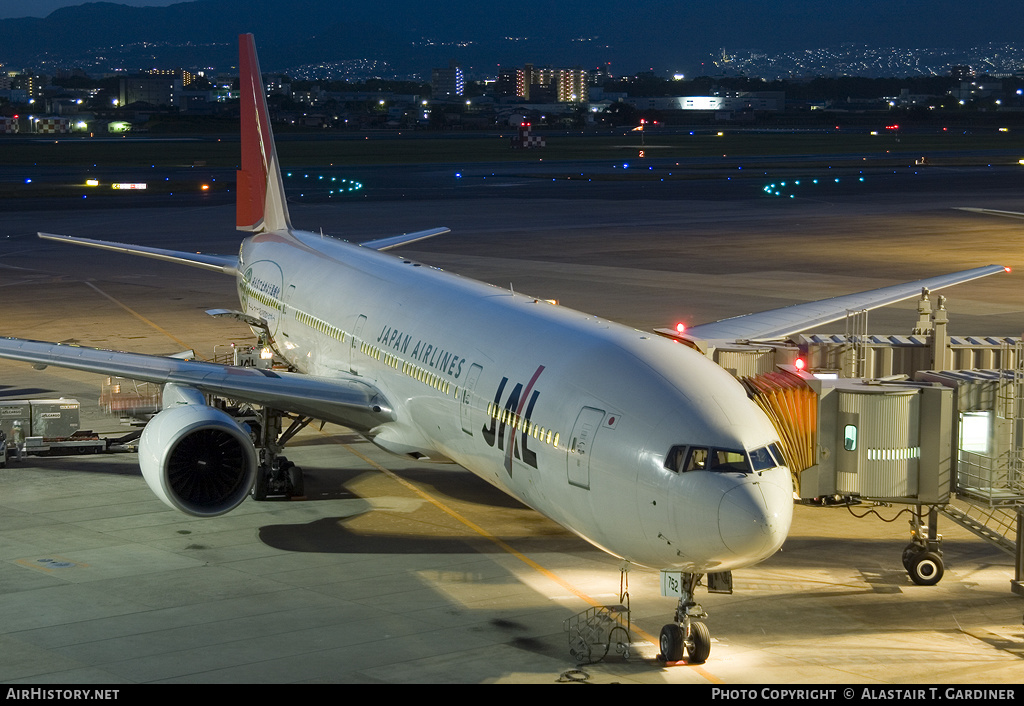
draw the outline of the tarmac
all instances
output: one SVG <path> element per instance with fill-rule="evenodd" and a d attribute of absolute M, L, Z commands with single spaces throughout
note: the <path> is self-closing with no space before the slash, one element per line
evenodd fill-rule
<path fill-rule="evenodd" d="M 620 563 L 457 467 L 423 465 L 388 455 L 339 426 L 305 430 L 286 452 L 305 472 L 305 499 L 246 503 L 225 517 L 200 521 L 164 507 L 146 487 L 133 454 L 23 458 L 0 472 L 0 682 L 7 685 L 259 684 L 300 683 L 672 683 L 704 686 L 814 684 L 860 686 L 966 684 L 1016 685 L 1024 681 L 1024 600 L 1010 592 L 1014 558 L 948 522 L 940 523 L 947 572 L 939 585 L 925 588 L 911 583 L 899 560 L 910 533 L 903 507 L 797 506 L 791 535 L 780 552 L 758 566 L 736 572 L 733 595 L 699 594 L 713 640 L 710 660 L 701 665 L 660 663 L 657 634 L 674 613 L 674 599 L 660 597 L 657 572 L 634 566 L 628 571 L 629 655 L 597 645 L 585 665 L 569 652 L 572 621 L 622 602 Z M 358 240 L 443 225 L 454 233 L 416 244 L 401 255 L 642 328 L 703 321 L 994 263 L 1024 268 L 1024 223 L 951 210 L 954 205 L 1024 211 L 1024 168 L 873 176 L 862 185 L 788 199 L 765 197 L 759 181 L 618 182 L 615 200 L 568 181 L 467 171 L 455 181 L 448 166 L 416 168 L 428 198 L 367 183 L 366 193 L 343 203 L 298 202 L 291 207 L 295 226 Z M 206 317 L 204 309 L 236 306 L 232 279 L 196 270 L 39 241 L 36 230 L 180 249 L 233 253 L 238 243 L 230 204 L 184 199 L 140 208 L 20 205 L 0 222 L 0 332 L 6 335 L 152 353 L 191 349 L 208 358 L 217 346 L 250 340 L 247 327 Z M 947 292 L 952 333 L 1019 335 L 1024 324 L 1024 301 L 1016 272 L 966 284 Z M 82 401 L 83 427 L 111 436 L 127 428 L 98 408 L 99 377 L 5 362 L 0 367 L 0 397 L 68 397 Z M 872 332 L 908 333 L 916 318 L 913 303 L 870 314 Z"/>

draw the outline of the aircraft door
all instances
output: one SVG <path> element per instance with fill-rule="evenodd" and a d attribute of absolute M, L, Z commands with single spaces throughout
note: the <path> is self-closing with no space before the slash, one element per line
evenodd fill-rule
<path fill-rule="evenodd" d="M 461 391 L 460 406 L 460 412 L 462 428 L 465 433 L 472 435 L 471 406 L 472 395 L 475 389 L 476 384 L 482 371 L 482 367 L 477 364 L 473 364 L 470 369 L 464 386 Z"/>
<path fill-rule="evenodd" d="M 590 489 L 590 459 L 595 436 L 605 417 L 605 411 L 590 407 L 583 407 L 576 420 L 569 440 L 567 456 L 567 478 L 569 484 L 585 489 Z"/>
<path fill-rule="evenodd" d="M 367 317 L 364 315 L 359 315 L 355 323 L 350 341 L 350 372 L 354 373 L 358 373 L 357 366 L 357 361 L 358 349 L 361 343 L 361 333 Z"/>

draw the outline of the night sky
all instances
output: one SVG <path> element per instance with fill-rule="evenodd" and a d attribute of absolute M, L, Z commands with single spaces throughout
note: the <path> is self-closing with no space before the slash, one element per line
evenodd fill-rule
<path fill-rule="evenodd" d="M 27 17 L 44 17 L 60 7 L 84 4 L 79 0 L 0 0 L 0 19 Z M 117 4 L 137 6 L 166 6 L 182 0 L 126 0 Z"/>
<path fill-rule="evenodd" d="M 412 0 L 384 0 L 366 1 L 327 0 L 337 13 L 342 8 L 347 18 L 381 30 L 429 28 L 434 38 L 446 41 L 472 40 L 481 45 L 500 44 L 500 36 L 531 34 L 531 51 L 538 55 L 548 41 L 565 49 L 582 48 L 576 37 L 589 41 L 590 54 L 599 58 L 598 44 L 608 45 L 607 55 L 664 66 L 680 58 L 699 61 L 722 48 L 730 50 L 753 49 L 771 53 L 836 46 L 845 43 L 914 49 L 971 47 L 985 44 L 1020 42 L 1021 0 L 978 0 L 970 4 L 957 0 L 674 0 L 643 0 L 634 4 L 619 0 L 516 0 L 497 3 L 484 0 L 446 0 L 438 4 Z M 0 0 L 0 18 L 43 16 L 60 6 L 83 4 L 72 0 Z M 125 0 L 130 5 L 172 5 L 171 0 Z M 318 30 L 318 12 L 307 12 L 311 34 Z M 253 29 L 267 43 L 271 33 Z M 289 0 L 280 0 L 282 9 L 290 6 Z M 202 4 L 219 0 L 194 0 Z"/>

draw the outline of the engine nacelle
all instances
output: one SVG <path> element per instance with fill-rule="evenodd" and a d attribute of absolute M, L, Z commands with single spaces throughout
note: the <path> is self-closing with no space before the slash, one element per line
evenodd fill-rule
<path fill-rule="evenodd" d="M 205 517 L 219 516 L 233 509 L 243 502 L 253 485 L 258 465 L 258 458 L 251 438 L 228 414 L 209 405 L 189 404 L 168 408 L 158 413 L 145 427 L 139 443 L 139 462 L 144 477 L 151 490 L 167 505 L 190 515 Z"/>

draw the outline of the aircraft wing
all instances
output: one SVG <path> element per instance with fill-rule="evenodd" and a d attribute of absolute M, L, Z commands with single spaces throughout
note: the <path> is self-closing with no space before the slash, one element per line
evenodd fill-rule
<path fill-rule="evenodd" d="M 42 239 L 102 249 L 110 251 L 137 255 L 201 268 L 231 275 L 237 274 L 237 256 L 228 256 L 185 252 L 76 237 L 44 233 L 40 232 L 37 236 Z"/>
<path fill-rule="evenodd" d="M 991 215 L 1016 219 L 1024 219 L 1024 213 L 1002 210 L 989 209 L 969 207 L 957 207 L 957 210 L 987 215 Z"/>
<path fill-rule="evenodd" d="M 0 337 L 0 357 L 32 363 L 36 367 L 54 366 L 157 383 L 177 383 L 228 398 L 297 413 L 364 430 L 395 419 L 393 410 L 377 389 L 355 378 L 324 378 L 293 373 L 237 367 L 177 358 L 120 352 L 70 345 Z"/>
<path fill-rule="evenodd" d="M 769 340 L 781 338 L 847 317 L 848 311 L 870 310 L 920 295 L 922 288 L 935 290 L 1009 270 L 1003 266 L 992 265 L 849 295 L 794 305 L 778 309 L 738 316 L 712 323 L 694 326 L 685 331 L 687 338 L 707 340 Z M 671 336 L 677 336 L 675 331 L 668 329 L 658 329 L 659 333 Z"/>
<path fill-rule="evenodd" d="M 440 227 L 396 236 L 368 241 L 361 243 L 362 246 L 382 251 L 397 247 L 401 245 L 415 242 L 449 232 L 450 228 Z"/>

